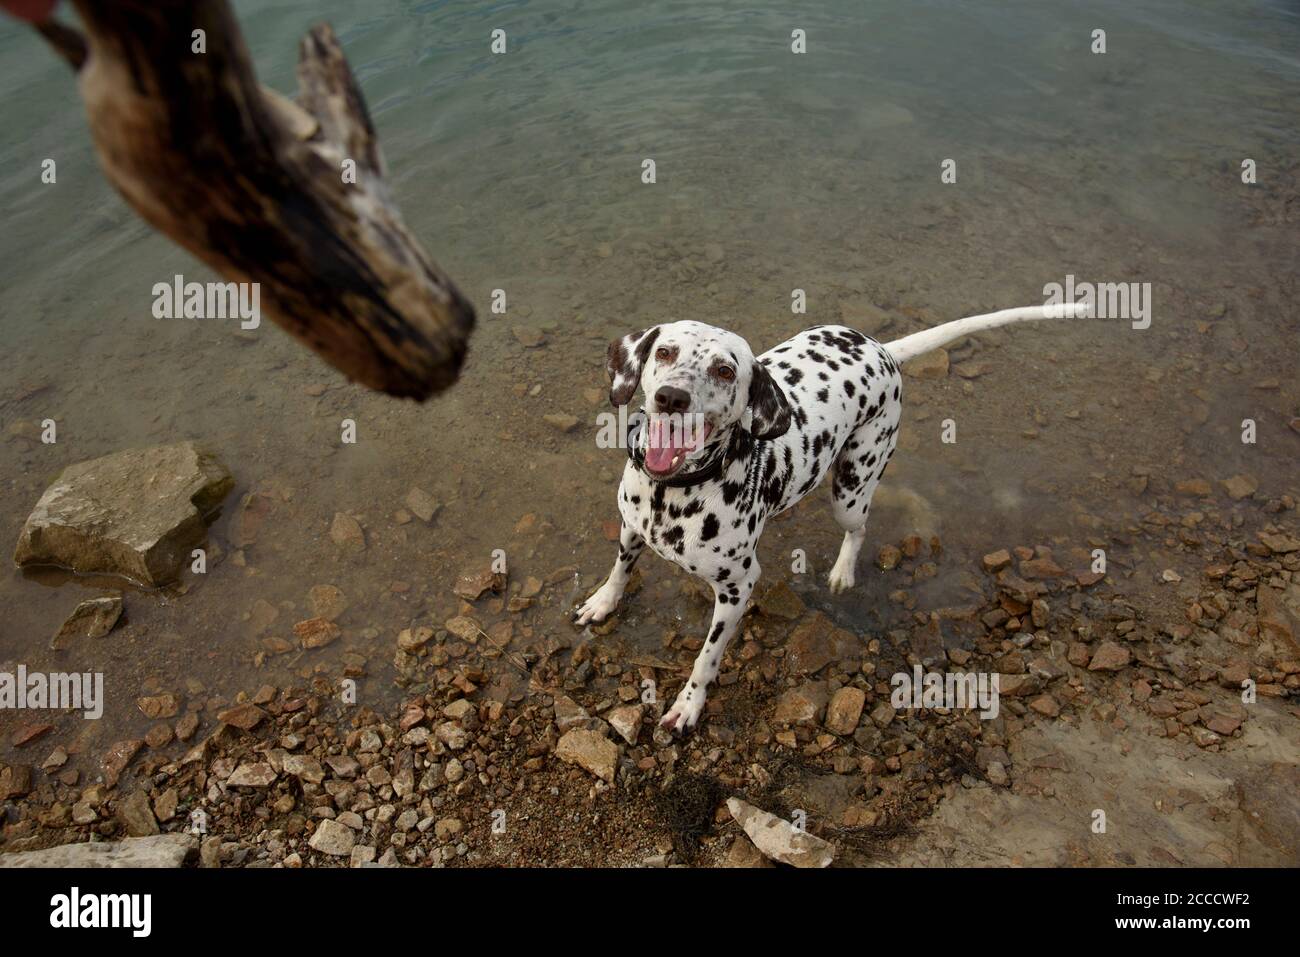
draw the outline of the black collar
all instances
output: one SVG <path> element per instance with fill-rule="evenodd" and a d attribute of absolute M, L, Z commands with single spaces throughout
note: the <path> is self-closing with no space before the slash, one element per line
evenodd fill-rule
<path fill-rule="evenodd" d="M 645 416 L 638 415 L 629 418 L 627 437 L 628 455 L 634 466 L 651 480 L 663 486 L 676 488 L 695 486 L 715 479 L 722 475 L 733 459 L 741 443 L 740 438 L 744 431 L 734 426 L 728 441 L 715 443 L 698 468 L 688 472 L 679 473 L 669 478 L 659 478 L 644 468 L 644 452 L 640 448 L 640 435 Z"/>

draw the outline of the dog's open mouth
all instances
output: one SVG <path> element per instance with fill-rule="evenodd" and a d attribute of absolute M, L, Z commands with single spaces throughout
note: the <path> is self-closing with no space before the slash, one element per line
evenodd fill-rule
<path fill-rule="evenodd" d="M 648 472 L 658 478 L 670 477 L 682 468 L 688 456 L 703 447 L 714 427 L 701 416 L 661 415 L 649 416 L 644 465 Z"/>

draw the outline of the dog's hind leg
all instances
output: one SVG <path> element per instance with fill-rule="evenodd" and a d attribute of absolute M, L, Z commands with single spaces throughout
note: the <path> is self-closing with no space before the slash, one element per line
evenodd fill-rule
<path fill-rule="evenodd" d="M 611 572 L 602 586 L 577 609 L 574 616 L 576 623 L 582 625 L 591 622 L 600 622 L 613 612 L 622 596 L 634 565 L 645 545 L 645 539 L 624 521 L 621 528 L 619 552 Z"/>
<path fill-rule="evenodd" d="M 715 605 L 709 633 L 695 660 L 690 677 L 679 693 L 672 706 L 659 723 L 671 731 L 685 731 L 695 726 L 704 709 L 708 685 L 717 677 L 722 659 L 729 642 L 734 636 L 761 571 L 755 559 L 740 581 L 714 581 Z"/>
<path fill-rule="evenodd" d="M 828 583 L 832 592 L 839 593 L 853 586 L 855 579 L 855 566 L 866 535 L 866 524 L 872 498 L 896 445 L 899 415 L 898 405 L 883 405 L 879 414 L 856 427 L 847 440 L 833 466 L 832 498 L 834 515 L 845 534 L 837 559 L 829 575 Z"/>

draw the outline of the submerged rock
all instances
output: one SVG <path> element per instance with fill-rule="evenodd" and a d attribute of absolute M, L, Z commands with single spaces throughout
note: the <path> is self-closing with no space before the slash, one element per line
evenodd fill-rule
<path fill-rule="evenodd" d="M 79 603 L 72 613 L 51 640 L 50 647 L 54 649 L 62 649 L 78 639 L 99 638 L 108 634 L 119 620 L 123 609 L 123 597 L 119 593 L 111 595 L 88 599 Z"/>
<path fill-rule="evenodd" d="M 940 348 L 932 350 L 917 357 L 904 364 L 903 369 L 904 374 L 919 379 L 941 379 L 947 377 L 949 370 L 949 356 L 946 350 Z"/>
<path fill-rule="evenodd" d="M 43 494 L 21 531 L 14 557 L 18 565 L 55 565 L 78 572 L 117 575 L 148 585 L 164 584 L 177 578 L 192 549 L 206 540 L 205 517 L 215 510 L 234 485 L 232 475 L 214 456 L 191 441 L 172 445 L 130 449 L 68 467 Z"/>

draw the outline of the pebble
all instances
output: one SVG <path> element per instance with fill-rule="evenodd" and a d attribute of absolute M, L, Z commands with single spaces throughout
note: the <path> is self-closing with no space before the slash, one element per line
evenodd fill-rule
<path fill-rule="evenodd" d="M 578 765 L 609 784 L 613 784 L 619 750 L 617 745 L 602 734 L 582 728 L 576 728 L 563 735 L 556 746 L 555 754 L 565 762 Z"/>
<path fill-rule="evenodd" d="M 102 766 L 106 785 L 111 788 L 116 785 L 122 773 L 143 746 L 143 740 L 136 739 L 117 742 L 110 747 L 102 762 Z M 0 793 L 0 799 L 5 796 Z"/>
<path fill-rule="evenodd" d="M 409 512 L 426 524 L 432 520 L 441 507 L 434 497 L 419 487 L 413 486 L 408 492 L 404 503 Z"/>
<path fill-rule="evenodd" d="M 608 722 L 611 727 L 627 744 L 635 746 L 639 737 L 645 712 L 645 706 L 639 704 L 624 706 L 612 709 L 606 716 Z"/>
<path fill-rule="evenodd" d="M 270 764 L 263 762 L 241 764 L 225 782 L 229 786 L 241 786 L 259 788 L 266 787 L 275 782 L 277 776 Z"/>
<path fill-rule="evenodd" d="M 1105 641 L 1092 657 L 1088 667 L 1089 671 L 1117 671 L 1128 665 L 1131 659 L 1131 653 L 1128 649 L 1111 641 Z"/>
<path fill-rule="evenodd" d="M 168 693 L 138 698 L 137 705 L 140 711 L 148 718 L 157 719 L 174 717 L 179 711 L 180 705 L 180 700 L 175 694 Z"/>
<path fill-rule="evenodd" d="M 315 617 L 298 622 L 293 627 L 294 634 L 299 640 L 301 647 L 308 650 L 322 648 L 332 643 L 340 637 L 341 633 L 339 626 L 332 621 L 324 617 Z"/>
<path fill-rule="evenodd" d="M 1177 494 L 1190 497 L 1208 497 L 1213 493 L 1209 481 L 1202 479 L 1188 479 L 1176 483 L 1175 490 Z"/>
<path fill-rule="evenodd" d="M 80 639 L 96 639 L 104 637 L 115 627 L 123 612 L 123 600 L 120 593 L 88 599 L 79 603 L 51 640 L 50 648 L 63 649 Z"/>
<path fill-rule="evenodd" d="M 441 842 L 445 842 L 453 839 L 459 836 L 463 830 L 463 825 L 462 821 L 456 818 L 444 818 L 437 821 L 434 826 L 434 833 L 436 838 Z"/>
<path fill-rule="evenodd" d="M 244 703 L 233 707 L 219 713 L 218 718 L 221 722 L 246 731 L 250 731 L 262 722 L 266 717 L 266 712 L 254 704 Z"/>
<path fill-rule="evenodd" d="M 325 819 L 319 822 L 308 843 L 311 848 L 321 853 L 337 857 L 350 856 L 356 841 L 353 830 L 337 821 Z"/>
<path fill-rule="evenodd" d="M 904 364 L 903 369 L 904 374 L 914 378 L 925 380 L 935 380 L 947 377 L 949 370 L 949 355 L 945 349 L 939 348 L 923 354 Z"/>
<path fill-rule="evenodd" d="M 175 732 L 178 739 L 182 741 L 189 741 L 197 731 L 199 724 L 199 718 L 196 713 L 190 712 L 180 718 L 175 727 Z"/>
<path fill-rule="evenodd" d="M 342 512 L 338 512 L 334 515 L 329 531 L 329 536 L 334 543 L 343 548 L 354 551 L 363 551 L 366 547 L 365 533 L 360 524 L 354 517 Z"/>
<path fill-rule="evenodd" d="M 1008 550 L 1004 548 L 990 553 L 983 556 L 982 561 L 982 565 L 986 572 L 996 572 L 1010 565 L 1012 557 Z"/>
<path fill-rule="evenodd" d="M 1253 476 L 1245 475 L 1236 475 L 1221 482 L 1221 483 L 1229 497 L 1234 500 L 1240 500 L 1252 496 L 1258 489 L 1258 482 Z"/>
<path fill-rule="evenodd" d="M 800 725 L 809 725 L 818 722 L 828 703 L 828 693 L 824 682 L 813 681 L 805 683 L 782 694 L 777 703 L 773 719 L 777 724 Z"/>
<path fill-rule="evenodd" d="M 312 587 L 308 594 L 308 600 L 314 616 L 332 622 L 336 621 L 346 611 L 348 602 L 344 594 L 337 586 L 330 584 L 320 584 Z"/>
<path fill-rule="evenodd" d="M 765 616 L 785 621 L 797 621 L 806 615 L 806 606 L 799 596 L 785 580 L 779 580 L 764 591 L 755 603 L 760 612 Z"/>
<path fill-rule="evenodd" d="M 319 760 L 309 755 L 288 755 L 283 760 L 283 767 L 284 773 L 298 778 L 299 780 L 314 784 L 320 784 L 324 779 L 324 770 Z"/>
<path fill-rule="evenodd" d="M 590 719 L 589 713 L 571 698 L 565 695 L 557 695 L 553 706 L 554 718 L 557 728 L 563 733 L 586 724 Z"/>
<path fill-rule="evenodd" d="M 512 333 L 517 341 L 526 348 L 538 348 L 546 342 L 546 337 L 541 330 L 528 326 L 515 325 L 512 329 Z"/>
<path fill-rule="evenodd" d="M 144 837 L 159 834 L 160 830 L 152 810 L 147 793 L 143 790 L 137 790 L 118 801 L 115 816 L 125 829 L 128 835 L 135 837 Z"/>
<path fill-rule="evenodd" d="M 830 700 L 825 723 L 826 728 L 834 734 L 844 736 L 852 734 L 856 728 L 862 713 L 866 701 L 865 693 L 859 688 L 847 686 L 837 690 Z"/>

